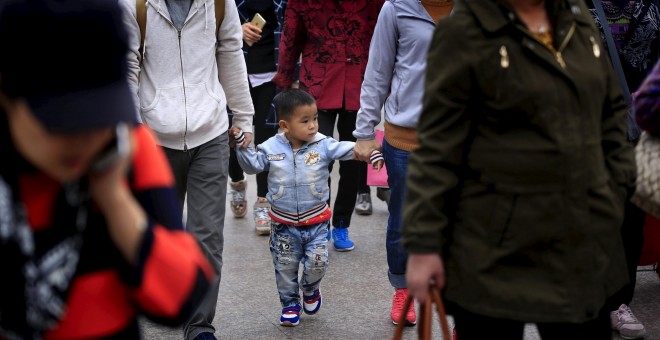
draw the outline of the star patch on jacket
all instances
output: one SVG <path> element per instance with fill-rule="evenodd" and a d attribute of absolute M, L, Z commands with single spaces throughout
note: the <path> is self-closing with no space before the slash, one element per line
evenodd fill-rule
<path fill-rule="evenodd" d="M 309 151 L 309 152 L 305 154 L 304 158 L 305 162 L 305 164 L 309 166 L 310 165 L 318 163 L 320 160 L 320 154 L 316 151 Z"/>

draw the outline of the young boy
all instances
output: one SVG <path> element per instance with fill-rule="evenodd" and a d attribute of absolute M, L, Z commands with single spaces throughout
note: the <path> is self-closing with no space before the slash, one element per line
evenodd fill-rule
<path fill-rule="evenodd" d="M 277 287 L 283 308 L 280 320 L 280 325 L 290 327 L 298 325 L 301 311 L 299 288 L 303 293 L 303 311 L 309 315 L 317 313 L 322 302 L 319 286 L 327 268 L 328 262 L 327 244 L 328 222 L 332 214 L 327 202 L 329 198 L 328 179 L 329 175 L 328 166 L 330 161 L 354 159 L 354 142 L 339 142 L 318 132 L 317 109 L 314 98 L 303 90 L 289 89 L 276 96 L 274 102 L 281 132 L 258 146 L 256 151 L 250 148 L 236 148 L 239 163 L 247 175 L 269 170 L 267 199 L 270 203 L 271 231 L 270 248 L 275 269 Z M 378 170 L 382 167 L 383 159 L 379 151 L 374 150 L 371 161 Z M 244 143 L 243 132 L 233 127 L 230 133 L 235 136 L 237 145 Z M 304 267 L 300 287 L 298 283 L 298 269 L 301 261 Z"/>

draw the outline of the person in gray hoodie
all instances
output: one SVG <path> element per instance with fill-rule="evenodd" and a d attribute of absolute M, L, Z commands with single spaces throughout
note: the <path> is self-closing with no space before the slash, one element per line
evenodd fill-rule
<path fill-rule="evenodd" d="M 417 322 L 413 303 L 407 311 L 402 310 L 408 294 L 405 277 L 407 254 L 401 243 L 402 213 L 409 152 L 417 146 L 416 128 L 421 113 L 427 53 L 438 18 L 448 15 L 453 7 L 453 0 L 388 0 L 382 7 L 371 42 L 368 61 L 360 96 L 360 109 L 357 114 L 356 129 L 352 134 L 357 140 L 355 150 L 356 158 L 368 162 L 373 150 L 382 148 L 375 138 L 375 128 L 381 121 L 381 110 L 384 104 L 385 120 L 385 133 L 382 147 L 388 174 L 388 183 L 391 193 L 388 209 L 390 214 L 387 227 L 386 242 L 389 281 L 395 289 L 390 317 L 396 325 L 404 313 L 407 325 L 413 325 Z"/>
<path fill-rule="evenodd" d="M 146 30 L 143 49 L 140 53 L 141 36 L 136 13 L 136 0 L 120 0 L 131 40 L 129 58 L 129 82 L 137 98 L 141 120 L 153 130 L 167 156 L 175 177 L 181 210 L 187 195 L 187 229 L 196 236 L 219 276 L 209 295 L 200 306 L 190 306 L 197 310 L 184 326 L 185 339 L 215 339 L 213 326 L 222 262 L 223 236 L 229 157 L 229 146 L 227 105 L 233 112 L 233 125 L 246 132 L 246 147 L 250 144 L 254 111 L 250 96 L 245 63 L 242 50 L 242 29 L 234 1 L 224 1 L 224 17 L 216 33 L 215 0 L 146 0 Z"/>

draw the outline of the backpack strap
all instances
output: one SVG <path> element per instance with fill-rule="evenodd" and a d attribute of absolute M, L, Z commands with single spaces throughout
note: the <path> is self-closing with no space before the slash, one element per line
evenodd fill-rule
<path fill-rule="evenodd" d="M 141 60 L 144 52 L 144 44 L 146 32 L 147 10 L 147 4 L 146 0 L 136 0 L 136 18 L 140 31 L 140 44 L 139 51 Z M 216 33 L 216 36 L 219 36 L 219 29 L 222 22 L 224 18 L 225 10 L 225 0 L 215 0 Z"/>
<path fill-rule="evenodd" d="M 216 28 L 216 38 L 219 39 L 219 29 L 224 19 L 225 9 L 225 0 L 215 0 L 215 6 Z"/>
<path fill-rule="evenodd" d="M 144 49 L 144 45 L 146 30 L 147 11 L 147 7 L 146 0 L 136 0 L 136 19 L 139 27 L 140 33 L 140 46 L 139 48 L 140 60 L 142 60 Z"/>

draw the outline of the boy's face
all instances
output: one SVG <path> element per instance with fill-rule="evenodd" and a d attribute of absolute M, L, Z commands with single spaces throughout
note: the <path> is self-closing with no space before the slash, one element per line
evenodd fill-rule
<path fill-rule="evenodd" d="M 94 159 L 113 138 L 114 134 L 112 128 L 102 128 L 83 132 L 68 134 L 58 134 L 49 132 L 43 124 L 35 117 L 27 103 L 22 100 L 11 101 L 3 101 L 8 118 L 10 133 L 18 151 L 25 159 L 51 177 L 64 183 L 78 179 L 88 172 Z"/>
<path fill-rule="evenodd" d="M 318 131 L 318 117 L 317 106 L 314 104 L 297 107 L 291 117 L 286 120 L 280 120 L 280 127 L 285 133 L 289 141 L 294 149 L 300 148 L 303 143 L 312 141 Z"/>

